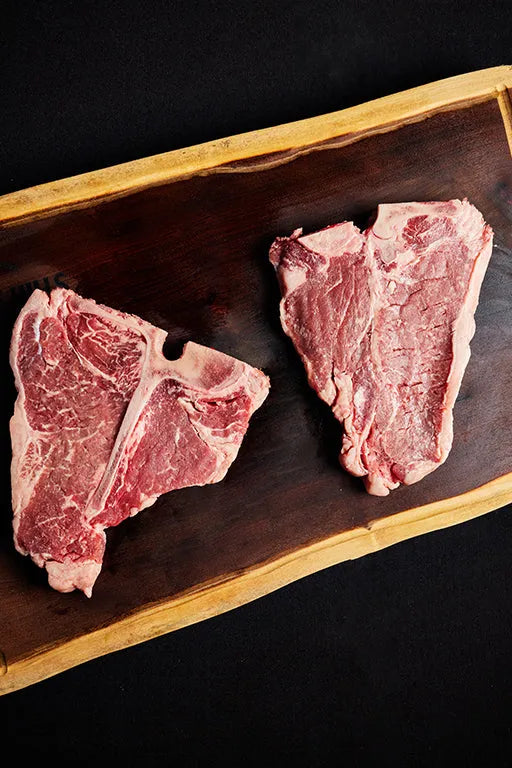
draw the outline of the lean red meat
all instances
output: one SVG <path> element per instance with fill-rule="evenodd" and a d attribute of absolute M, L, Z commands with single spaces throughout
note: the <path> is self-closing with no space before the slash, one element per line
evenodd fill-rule
<path fill-rule="evenodd" d="M 492 229 L 486 225 L 480 212 L 466 200 L 443 202 L 380 204 L 375 222 L 363 234 L 351 221 L 338 224 L 306 236 L 299 230 L 274 242 L 269 253 L 281 286 L 281 322 L 305 364 L 309 382 L 345 428 L 339 462 L 352 474 L 363 477 L 369 493 L 384 496 L 399 485 L 417 482 L 447 459 L 453 440 L 452 411 L 470 353 L 469 344 L 475 329 L 474 316 L 480 289 L 492 251 Z"/>
<path fill-rule="evenodd" d="M 50 585 L 63 593 L 78 588 L 89 596 L 101 568 L 105 544 L 105 529 L 153 504 L 160 494 L 183 487 L 221 481 L 236 456 L 252 415 L 268 394 L 269 381 L 262 372 L 234 358 L 189 341 L 180 359 L 170 362 L 161 354 L 166 332 L 136 317 L 99 305 L 68 290 L 55 289 L 50 296 L 36 289 L 16 320 L 11 345 L 11 362 L 18 394 L 11 423 L 13 523 L 16 548 L 47 570 Z"/>

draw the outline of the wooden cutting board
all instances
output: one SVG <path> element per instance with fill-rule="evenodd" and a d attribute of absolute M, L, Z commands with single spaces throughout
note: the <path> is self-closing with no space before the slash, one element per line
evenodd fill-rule
<path fill-rule="evenodd" d="M 92 658 L 221 613 L 331 564 L 369 553 L 409 537 L 467 520 L 512 501 L 512 160 L 512 67 L 499 67 L 446 80 L 329 115 L 189 148 L 0 197 L 1 490 L 0 550 L 0 692 L 13 691 Z M 162 496 L 153 508 L 109 531 L 105 565 L 89 601 L 81 593 L 59 594 L 48 588 L 45 573 L 15 552 L 11 539 L 8 424 L 15 396 L 7 349 L 15 316 L 34 287 L 50 288 L 65 284 L 87 297 L 140 316 L 170 332 L 165 354 L 176 358 L 188 338 L 209 345 L 264 369 L 272 380 L 271 396 L 253 418 L 238 458 L 222 483 L 208 487 L 187 489 Z M 379 202 L 460 198 L 468 196 L 495 230 L 494 252 L 482 291 L 471 357 L 455 409 L 455 441 L 447 463 L 420 483 L 382 498 L 367 496 L 360 481 L 343 472 L 336 461 L 341 437 L 339 425 L 309 387 L 301 364 L 279 325 L 277 280 L 266 256 L 272 239 L 302 226 L 309 231 L 346 218 L 363 224 Z"/>

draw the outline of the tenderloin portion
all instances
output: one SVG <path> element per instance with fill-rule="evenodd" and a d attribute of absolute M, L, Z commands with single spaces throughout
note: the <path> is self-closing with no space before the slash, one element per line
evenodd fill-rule
<path fill-rule="evenodd" d="M 376 221 L 364 234 L 348 221 L 306 236 L 299 229 L 288 238 L 277 238 L 269 251 L 281 288 L 281 323 L 303 360 L 310 384 L 344 425 L 340 462 L 350 473 L 363 477 L 368 493 L 386 495 L 401 483 L 415 483 L 445 461 L 453 442 L 453 407 L 470 354 L 469 344 L 475 330 L 474 315 L 481 285 L 492 251 L 492 231 L 468 200 L 445 202 L 411 203 L 379 205 Z"/>
<path fill-rule="evenodd" d="M 68 290 L 55 289 L 50 296 L 36 289 L 16 320 L 11 345 L 11 359 L 18 395 L 10 425 L 13 456 L 11 464 L 14 537 L 16 548 L 47 570 L 50 585 L 61 592 L 80 589 L 89 596 L 101 568 L 105 542 L 104 529 L 153 504 L 160 494 L 183 487 L 221 481 L 236 456 L 251 416 L 268 394 L 269 381 L 262 372 L 234 358 L 191 342 L 185 345 L 181 359 L 170 362 L 161 354 L 166 333 L 139 318 L 97 304 Z"/>

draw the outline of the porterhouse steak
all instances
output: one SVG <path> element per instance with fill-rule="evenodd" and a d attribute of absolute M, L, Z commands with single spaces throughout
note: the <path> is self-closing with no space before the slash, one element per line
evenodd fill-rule
<path fill-rule="evenodd" d="M 47 570 L 50 586 L 64 592 L 79 588 L 89 597 L 101 567 L 105 544 L 104 530 L 154 503 L 159 495 L 178 488 L 221 481 L 236 456 L 251 416 L 268 394 L 269 381 L 262 372 L 234 358 L 189 341 L 178 360 L 170 362 L 161 354 L 166 332 L 138 318 L 86 300 L 69 290 L 55 289 L 50 296 L 36 289 L 16 320 L 11 345 L 11 362 L 18 394 L 11 423 L 13 521 L 15 546 Z"/>
<path fill-rule="evenodd" d="M 444 202 L 381 204 L 374 224 L 363 233 L 351 222 L 343 222 L 306 236 L 298 229 L 289 237 L 277 238 L 271 247 L 270 260 L 276 269 L 282 295 L 280 308 L 282 324 L 304 362 L 310 384 L 345 426 L 339 462 L 352 474 L 364 477 L 366 488 L 372 494 L 385 495 L 402 483 L 415 483 L 446 460 L 453 441 L 452 410 L 470 354 L 469 344 L 475 330 L 474 315 L 482 282 L 492 252 L 492 231 L 476 208 L 464 199 Z"/>

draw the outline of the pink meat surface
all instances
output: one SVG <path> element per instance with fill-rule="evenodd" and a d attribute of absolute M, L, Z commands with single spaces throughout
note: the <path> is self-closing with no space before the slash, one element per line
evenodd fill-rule
<path fill-rule="evenodd" d="M 492 231 L 476 208 L 464 199 L 444 202 L 410 203 L 380 205 L 375 223 L 363 233 L 351 222 L 337 224 L 305 237 L 299 229 L 289 237 L 277 238 L 271 247 L 270 260 L 276 269 L 282 295 L 280 308 L 282 327 L 292 340 L 305 365 L 309 382 L 345 428 L 339 462 L 352 474 L 363 477 L 368 493 L 386 495 L 401 483 L 413 484 L 438 467 L 447 457 L 453 441 L 453 408 L 470 354 L 469 344 L 475 329 L 474 316 L 480 289 L 492 251 Z"/>
<path fill-rule="evenodd" d="M 159 495 L 175 489 L 221 481 L 237 454 L 250 418 L 268 394 L 269 381 L 262 372 L 234 358 L 192 342 L 186 343 L 180 360 L 168 361 L 161 352 L 167 333 L 138 318 L 82 298 L 70 290 L 56 289 L 49 295 L 36 289 L 16 320 L 11 345 L 11 362 L 18 394 L 11 423 L 13 525 L 16 548 L 47 570 L 50 585 L 63 593 L 80 588 L 88 597 L 101 568 L 105 544 L 105 530 L 154 503 Z"/>

